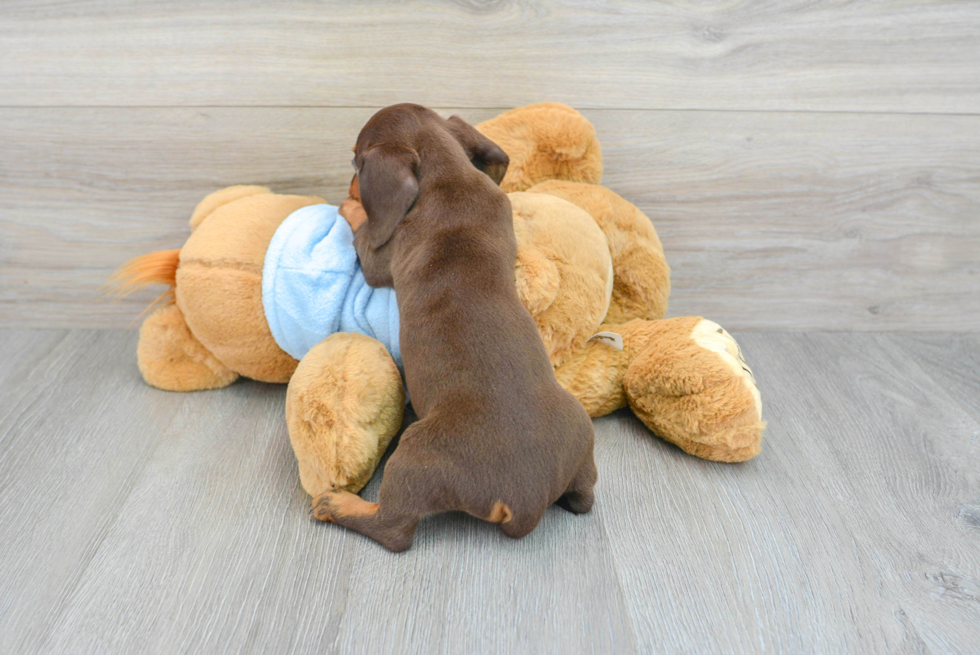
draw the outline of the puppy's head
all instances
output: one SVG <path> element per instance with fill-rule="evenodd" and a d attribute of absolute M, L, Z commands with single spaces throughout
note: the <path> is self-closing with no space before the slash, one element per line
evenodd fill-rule
<path fill-rule="evenodd" d="M 412 104 L 399 104 L 382 109 L 371 118 L 358 136 L 353 163 L 356 172 L 351 184 L 351 198 L 356 193 L 367 215 L 368 242 L 372 248 L 379 248 L 390 240 L 396 228 L 413 206 L 419 194 L 419 176 L 426 163 L 420 153 L 438 146 L 440 142 L 458 144 L 471 164 L 485 173 L 497 184 L 503 179 L 509 160 L 503 150 L 456 115 L 447 120 L 427 108 Z"/>

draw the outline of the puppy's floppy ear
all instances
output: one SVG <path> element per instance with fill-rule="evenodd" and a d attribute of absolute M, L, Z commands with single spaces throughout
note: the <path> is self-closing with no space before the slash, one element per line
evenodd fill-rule
<path fill-rule="evenodd" d="M 453 115 L 446 121 L 450 131 L 463 147 L 474 166 L 488 175 L 498 186 L 505 175 L 509 162 L 509 157 L 500 147 L 458 116 Z"/>
<path fill-rule="evenodd" d="M 419 161 L 417 153 L 413 150 L 381 145 L 367 151 L 364 155 L 357 175 L 361 201 L 367 215 L 368 240 L 372 249 L 377 249 L 389 241 L 398 225 L 410 210 L 416 200 L 419 189 L 416 171 Z"/>

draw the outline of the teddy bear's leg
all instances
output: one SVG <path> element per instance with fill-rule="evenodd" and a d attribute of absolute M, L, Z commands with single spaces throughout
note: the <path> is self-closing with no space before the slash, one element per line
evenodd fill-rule
<path fill-rule="evenodd" d="M 688 453 L 713 461 L 736 462 L 748 460 L 759 453 L 765 424 L 761 417 L 761 398 L 751 370 L 747 365 L 735 340 L 718 324 L 699 317 L 684 317 L 655 321 L 635 320 L 613 329 L 623 335 L 624 351 L 631 362 L 623 379 L 625 394 L 636 415 L 657 435 L 677 445 Z"/>
<path fill-rule="evenodd" d="M 606 415 L 616 410 L 627 406 L 627 400 L 623 386 L 623 379 L 630 361 L 625 352 L 597 341 L 590 341 L 554 370 L 556 378 L 563 387 L 579 400 L 590 416 L 594 418 Z M 600 330 L 609 329 L 601 326 Z"/>
<path fill-rule="evenodd" d="M 349 333 L 337 333 L 328 337 L 308 352 L 299 363 L 288 385 L 286 403 L 286 419 L 291 442 L 297 459 L 302 487 L 314 498 L 331 489 L 344 489 L 356 493 L 369 481 L 391 440 L 401 426 L 405 403 L 403 384 L 394 361 L 381 343 L 366 336 Z"/>
<path fill-rule="evenodd" d="M 523 191 L 544 180 L 557 179 L 599 184 L 602 176 L 602 159 L 601 148 L 592 124 L 576 110 L 564 104 L 550 102 L 530 105 L 514 109 L 476 125 L 477 129 L 503 149 L 510 159 L 507 171 L 500 185 L 505 192 Z"/>
<path fill-rule="evenodd" d="M 141 326 L 137 353 L 138 367 L 145 381 L 152 386 L 168 391 L 193 391 L 225 387 L 237 379 L 239 375 L 223 365 L 192 335 L 179 308 L 172 303 L 159 308 L 148 317 Z"/>

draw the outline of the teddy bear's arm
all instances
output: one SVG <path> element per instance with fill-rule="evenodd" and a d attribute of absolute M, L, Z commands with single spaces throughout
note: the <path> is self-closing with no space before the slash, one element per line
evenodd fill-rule
<path fill-rule="evenodd" d="M 553 195 L 568 201 L 589 213 L 605 235 L 612 257 L 615 282 L 606 322 L 620 324 L 636 318 L 653 320 L 662 318 L 666 313 L 670 288 L 670 273 L 659 238 L 649 218 L 634 205 L 612 191 L 600 186 L 560 180 L 550 180 L 531 187 L 530 192 Z"/>
<path fill-rule="evenodd" d="M 289 383 L 286 400 L 286 416 L 289 435 L 298 463 L 301 485 L 313 498 L 330 489 L 343 488 L 356 493 L 369 481 L 387 447 L 401 425 L 406 400 L 402 380 L 393 359 L 381 343 L 367 336 L 351 333 L 334 333 L 314 347 L 303 357 Z"/>

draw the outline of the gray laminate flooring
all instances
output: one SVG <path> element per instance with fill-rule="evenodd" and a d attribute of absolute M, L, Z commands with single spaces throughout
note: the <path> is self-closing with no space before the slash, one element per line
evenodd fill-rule
<path fill-rule="evenodd" d="M 596 421 L 600 480 L 595 511 L 579 518 L 553 507 L 530 537 L 513 542 L 491 525 L 463 515 L 434 516 L 421 523 L 413 550 L 398 556 L 355 534 L 310 520 L 308 499 L 300 488 L 283 418 L 284 387 L 244 381 L 220 391 L 185 394 L 164 393 L 142 384 L 135 366 L 135 332 L 0 330 L 0 653 L 316 653 L 978 652 L 980 636 L 980 336 L 757 332 L 737 335 L 761 385 L 769 427 L 762 455 L 740 466 L 698 460 L 655 438 L 626 410 Z M 376 497 L 380 474 L 364 493 Z"/>

